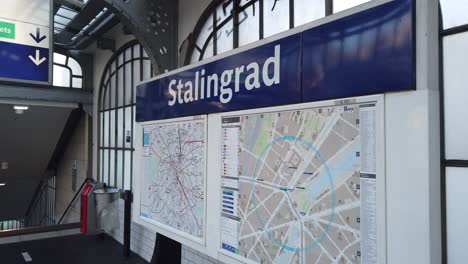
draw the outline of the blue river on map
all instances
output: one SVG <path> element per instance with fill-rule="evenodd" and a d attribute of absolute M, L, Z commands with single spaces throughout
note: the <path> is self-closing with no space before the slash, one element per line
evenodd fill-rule
<path fill-rule="evenodd" d="M 359 142 L 354 142 L 352 146 L 350 147 L 335 160 L 332 165 L 328 164 L 331 172 L 331 176 L 333 180 L 333 184 L 339 180 L 352 170 L 354 165 L 359 164 L 359 157 L 356 156 L 356 152 L 360 152 L 359 146 L 360 146 Z M 329 177 L 326 177 L 326 174 L 322 173 L 321 175 L 310 182 L 307 182 L 306 186 L 302 186 L 307 189 L 307 194 L 306 198 L 311 200 L 315 200 L 323 191 L 330 188 L 330 182 Z"/>

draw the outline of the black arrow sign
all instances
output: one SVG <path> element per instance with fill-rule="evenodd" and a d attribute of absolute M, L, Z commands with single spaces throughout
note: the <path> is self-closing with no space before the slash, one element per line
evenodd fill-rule
<path fill-rule="evenodd" d="M 46 39 L 46 36 L 41 36 L 40 32 L 40 28 L 37 28 L 36 31 L 36 35 L 31 34 L 33 33 L 28 34 L 33 38 L 36 43 L 40 43 L 41 42 L 45 39 Z"/>

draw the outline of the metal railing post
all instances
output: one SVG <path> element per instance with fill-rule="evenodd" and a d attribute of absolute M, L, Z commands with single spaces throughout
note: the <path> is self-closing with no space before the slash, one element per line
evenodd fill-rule
<path fill-rule="evenodd" d="M 133 198 L 133 193 L 129 190 L 125 190 L 123 194 L 124 204 L 124 235 L 123 233 L 124 239 L 124 252 L 123 252 L 125 257 L 129 257 L 130 255 L 131 250 L 130 245 L 131 231 L 131 206 Z"/>

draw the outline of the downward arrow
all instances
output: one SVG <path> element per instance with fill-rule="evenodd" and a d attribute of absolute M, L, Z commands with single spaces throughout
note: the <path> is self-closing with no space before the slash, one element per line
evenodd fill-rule
<path fill-rule="evenodd" d="M 38 66 L 43 63 L 46 59 L 45 57 L 43 58 L 39 58 L 41 57 L 40 55 L 40 51 L 38 50 L 36 50 L 36 56 L 35 58 L 30 55 L 29 54 L 29 59 L 37 66 Z"/>
<path fill-rule="evenodd" d="M 28 34 L 34 39 L 36 43 L 40 43 L 41 42 L 45 39 L 46 39 L 46 38 L 45 34 L 44 36 L 41 36 L 40 32 L 40 28 L 37 28 L 36 31 L 36 35 L 31 34 L 33 33 Z"/>

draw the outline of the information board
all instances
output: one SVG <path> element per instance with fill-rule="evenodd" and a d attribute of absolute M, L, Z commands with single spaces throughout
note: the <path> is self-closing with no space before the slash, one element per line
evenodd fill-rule
<path fill-rule="evenodd" d="M 204 239 L 205 232 L 206 154 L 206 118 L 201 118 L 193 120 L 178 122 L 166 122 L 143 126 L 143 144 L 141 162 L 140 188 L 141 192 L 140 201 L 140 216 L 146 220 L 186 236 L 200 240 Z"/>
<path fill-rule="evenodd" d="M 6 79 L 16 81 L 20 81 L 46 83 L 50 83 L 51 53 L 51 12 L 52 0 L 2 0 L 0 11 L 0 50 L 2 51 L 0 55 L 0 79 Z"/>
<path fill-rule="evenodd" d="M 372 103 L 313 108 L 290 111 L 273 112 L 223 117 L 222 124 L 221 214 L 220 251 L 226 254 L 235 256 L 258 263 L 377 263 L 377 212 L 376 127 L 376 105 Z"/>

